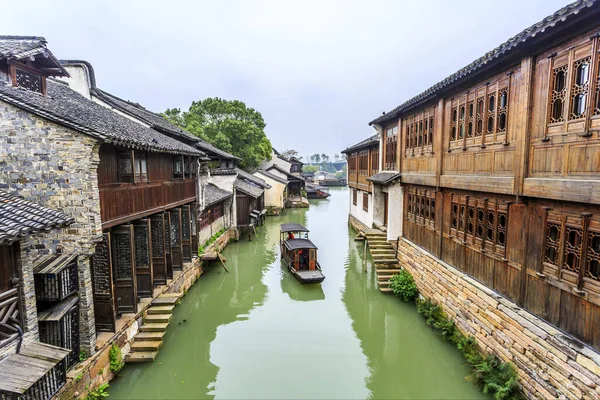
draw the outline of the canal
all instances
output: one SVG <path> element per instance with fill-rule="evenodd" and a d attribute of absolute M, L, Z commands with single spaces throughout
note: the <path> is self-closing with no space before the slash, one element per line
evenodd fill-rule
<path fill-rule="evenodd" d="M 282 216 L 270 217 L 251 243 L 246 239 L 230 244 L 224 251 L 230 274 L 217 264 L 208 266 L 200 279 L 189 291 L 175 310 L 159 355 L 153 363 L 127 365 L 109 388 L 111 399 L 289 398 L 332 399 L 425 398 L 468 399 L 484 397 L 473 384 L 464 379 L 469 372 L 457 350 L 440 339 L 426 324 L 413 305 L 403 303 L 392 295 L 379 293 L 368 255 L 367 273 L 363 272 L 363 243 L 353 241 L 354 233 L 347 227 L 348 205 L 348 189 L 334 189 L 329 200 L 311 201 L 310 209 L 289 210 Z M 279 256 L 279 223 L 294 222 L 304 224 L 311 230 L 310 237 L 319 248 L 319 260 L 327 279 L 320 285 L 302 286 L 282 266 Z"/>

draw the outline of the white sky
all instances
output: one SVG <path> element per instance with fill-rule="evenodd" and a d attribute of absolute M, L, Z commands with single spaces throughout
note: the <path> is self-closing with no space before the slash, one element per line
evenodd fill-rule
<path fill-rule="evenodd" d="M 517 33 L 567 4 L 566 0 L 435 0 L 425 1 L 285 0 L 155 1 L 105 1 L 55 0 L 49 10 L 47 1 L 18 0 L 1 8 L 12 18 L 3 18 L 1 34 L 45 36 L 52 52 L 60 59 L 83 59 L 92 63 L 95 69 L 98 86 L 120 97 L 137 102 L 156 112 L 175 107 L 187 109 L 192 101 L 212 97 L 241 100 L 261 112 L 267 124 L 266 132 L 277 150 L 292 148 L 304 155 L 316 153 L 334 154 L 372 134 L 368 122 L 461 68 Z"/>

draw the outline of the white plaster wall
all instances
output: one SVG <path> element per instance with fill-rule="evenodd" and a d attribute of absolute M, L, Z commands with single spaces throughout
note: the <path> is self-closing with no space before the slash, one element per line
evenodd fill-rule
<path fill-rule="evenodd" d="M 269 189 L 265 189 L 265 206 L 269 207 L 270 206 L 280 208 L 284 208 L 284 193 L 286 185 L 279 182 L 267 176 L 260 173 L 260 171 L 256 171 L 253 175 L 266 181 L 272 187 Z"/>
<path fill-rule="evenodd" d="M 398 183 L 388 186 L 388 216 L 387 239 L 390 241 L 395 241 L 398 237 L 402 236 L 403 228 L 403 202 L 404 198 L 403 193 L 403 186 Z"/>
<path fill-rule="evenodd" d="M 235 197 L 236 195 L 234 185 L 234 183 L 237 178 L 237 174 L 233 175 L 212 175 L 207 179 L 207 183 L 211 183 L 220 188 L 229 192 L 233 193 L 233 200 L 231 205 L 226 203 L 226 208 L 229 208 L 225 212 L 230 214 L 229 217 L 230 226 L 237 227 L 237 218 Z"/>
<path fill-rule="evenodd" d="M 384 226 L 385 208 L 384 193 L 385 191 L 387 194 L 387 188 L 380 185 L 374 184 L 372 193 L 373 197 L 373 212 L 372 212 L 374 224 L 378 227 Z"/>
<path fill-rule="evenodd" d="M 352 202 L 352 193 L 354 189 L 351 188 L 349 192 L 350 198 L 349 205 L 350 203 L 350 214 L 356 218 L 368 227 L 371 228 L 373 225 L 373 210 L 372 203 L 373 197 L 370 193 L 368 196 L 369 205 L 368 212 L 363 211 L 363 195 L 365 192 L 357 189 L 357 203 L 355 207 Z"/>
<path fill-rule="evenodd" d="M 90 92 L 91 83 L 88 70 L 86 66 L 82 64 L 72 65 L 64 66 L 65 70 L 69 73 L 70 77 L 65 77 L 55 78 L 68 83 L 69 87 L 80 94 L 88 99 L 91 99 Z"/>

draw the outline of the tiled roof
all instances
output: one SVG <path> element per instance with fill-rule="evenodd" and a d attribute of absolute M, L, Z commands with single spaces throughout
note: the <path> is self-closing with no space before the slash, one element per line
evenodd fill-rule
<path fill-rule="evenodd" d="M 71 89 L 65 84 L 49 79 L 47 83 L 47 95 L 43 96 L 38 93 L 20 88 L 16 88 L 0 80 L 0 100 L 8 103 L 52 121 L 109 142 L 119 145 L 145 150 L 189 155 L 204 156 L 204 153 L 182 142 L 133 121 L 85 98 Z"/>
<path fill-rule="evenodd" d="M 61 67 L 59 62 L 46 46 L 47 42 L 45 38 L 36 36 L 24 36 L 0 35 L 0 59 L 13 60 L 19 60 L 40 55 L 43 55 L 37 60 L 43 60 L 43 63 L 59 70 L 51 75 L 55 76 L 68 76 L 68 73 Z"/>
<path fill-rule="evenodd" d="M 236 169 L 234 168 L 216 168 L 210 170 L 211 175 L 237 175 Z"/>
<path fill-rule="evenodd" d="M 140 104 L 124 100 L 116 96 L 98 88 L 92 88 L 91 93 L 107 103 L 123 112 L 132 116 L 148 124 L 153 128 L 187 141 L 195 143 L 201 141 L 198 137 L 169 122 L 161 116 L 144 108 Z"/>
<path fill-rule="evenodd" d="M 18 196 L 0 190 L 0 244 L 7 244 L 32 234 L 48 231 L 66 226 L 74 222 L 73 217 L 26 200 Z"/>
<path fill-rule="evenodd" d="M 258 173 L 263 175 L 267 177 L 280 183 L 285 184 L 287 185 L 288 181 L 265 170 L 258 170 L 254 172 L 254 174 Z"/>
<path fill-rule="evenodd" d="M 401 174 L 394 172 L 380 172 L 378 173 L 373 175 L 367 178 L 367 180 L 372 182 L 375 183 L 381 184 L 385 184 L 389 183 L 398 178 L 400 178 Z"/>
<path fill-rule="evenodd" d="M 273 164 L 273 165 L 265 169 L 269 172 L 272 168 L 284 174 L 288 177 L 288 180 L 292 179 L 293 180 L 298 180 L 304 182 L 306 182 L 304 178 L 300 176 L 294 175 L 275 164 Z"/>
<path fill-rule="evenodd" d="M 213 155 L 219 158 L 222 158 L 230 160 L 241 160 L 240 158 L 218 148 L 203 140 L 199 139 L 199 141 L 193 145 L 200 149 L 208 155 L 209 157 Z"/>
<path fill-rule="evenodd" d="M 260 186 L 266 189 L 270 189 L 272 187 L 267 182 L 260 178 L 246 172 L 239 168 L 236 168 L 236 172 L 238 173 L 238 176 L 242 177 L 242 178 L 250 181 L 255 184 Z"/>
<path fill-rule="evenodd" d="M 222 189 L 210 183 L 205 186 L 205 207 L 207 207 L 220 202 L 230 197 L 232 197 L 232 193 L 228 191 Z"/>
<path fill-rule="evenodd" d="M 354 150 L 365 147 L 369 147 L 379 143 L 378 134 L 376 134 L 364 140 L 347 148 L 340 153 L 342 153 L 346 154 Z"/>
<path fill-rule="evenodd" d="M 253 184 L 244 180 L 238 179 L 234 182 L 234 186 L 239 190 L 255 198 L 258 198 L 264 191 L 264 189 L 259 186 Z"/>
<path fill-rule="evenodd" d="M 418 104 L 431 99 L 445 88 L 463 79 L 487 65 L 493 62 L 499 61 L 503 58 L 518 52 L 525 42 L 531 41 L 534 37 L 538 40 L 546 35 L 550 35 L 554 31 L 552 28 L 563 23 L 572 16 L 578 14 L 582 15 L 584 9 L 593 7 L 597 9 L 599 3 L 598 0 L 577 0 L 552 14 L 541 21 L 529 27 L 463 68 L 414 97 L 395 108 L 391 111 L 382 115 L 370 122 L 370 125 L 384 122 L 397 117 L 405 110 Z"/>

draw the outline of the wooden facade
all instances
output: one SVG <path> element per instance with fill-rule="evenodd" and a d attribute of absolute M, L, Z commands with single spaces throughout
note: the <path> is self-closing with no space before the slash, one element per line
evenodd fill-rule
<path fill-rule="evenodd" d="M 379 145 L 378 141 L 374 141 L 364 145 L 364 147 L 358 145 L 347 153 L 348 167 L 348 186 L 351 188 L 369 192 L 373 191 L 371 185 L 367 180 L 368 177 L 379 172 Z"/>
<path fill-rule="evenodd" d="M 104 230 L 103 239 L 97 246 L 92 262 L 96 327 L 98 331 L 114 331 L 116 318 L 122 314 L 138 312 L 137 303 L 141 297 L 152 297 L 155 286 L 166 284 L 168 279 L 172 279 L 174 272 L 182 270 L 184 263 L 191 261 L 197 250 L 196 158 L 167 154 L 135 151 L 106 144 L 100 147 L 100 164 L 98 170 L 102 224 Z"/>
<path fill-rule="evenodd" d="M 497 63 L 456 83 L 438 94 L 407 108 L 396 117 L 381 121 L 376 125 L 382 136 L 382 164 L 385 170 L 395 166 L 400 173 L 404 199 L 403 216 L 390 214 L 389 218 L 403 218 L 403 236 L 409 240 L 573 336 L 600 350 L 600 329 L 596 329 L 600 318 L 600 52 L 599 19 L 595 19 L 595 26 L 579 27 L 575 36 L 572 29 L 547 40 L 552 46 L 538 47 L 528 55 Z M 349 156 L 349 179 L 352 187 L 359 187 L 360 153 Z M 398 139 L 394 138 L 394 127 L 399 127 Z M 397 146 L 397 159 L 389 146 Z"/>

